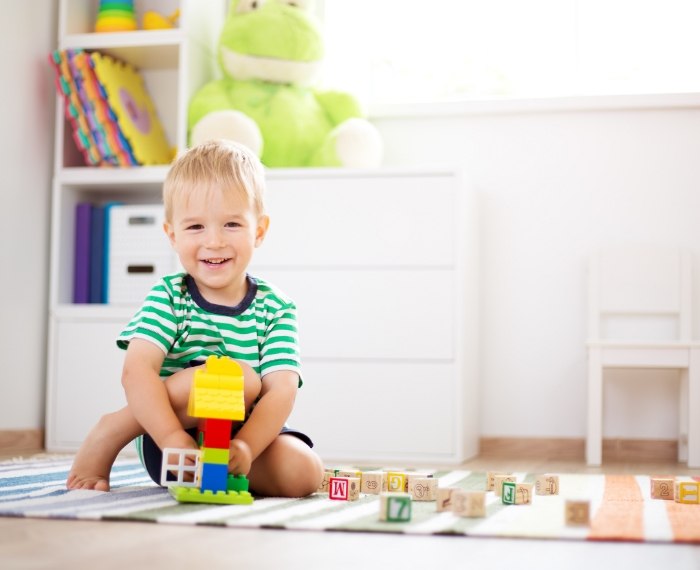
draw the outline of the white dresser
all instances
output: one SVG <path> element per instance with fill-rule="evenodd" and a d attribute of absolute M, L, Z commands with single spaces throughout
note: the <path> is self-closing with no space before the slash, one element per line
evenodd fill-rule
<path fill-rule="evenodd" d="M 268 172 L 268 201 L 271 224 L 267 239 L 255 255 L 251 273 L 267 279 L 288 293 L 298 305 L 304 380 L 290 423 L 314 438 L 317 451 L 326 460 L 360 460 L 455 463 L 478 453 L 477 273 L 476 214 L 471 194 L 455 172 L 434 170 L 391 171 L 287 170 Z"/>

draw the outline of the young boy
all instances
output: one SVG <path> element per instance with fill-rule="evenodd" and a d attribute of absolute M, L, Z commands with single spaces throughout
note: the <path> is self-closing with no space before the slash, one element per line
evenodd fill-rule
<path fill-rule="evenodd" d="M 154 480 L 160 481 L 161 451 L 164 447 L 195 448 L 196 419 L 187 416 L 187 403 L 195 366 L 201 366 L 209 355 L 229 355 L 243 367 L 245 383 L 246 420 L 231 431 L 229 472 L 248 474 L 251 490 L 261 495 L 297 497 L 308 495 L 319 487 L 324 468 L 308 437 L 285 426 L 301 382 L 296 330 L 296 310 L 293 303 L 269 284 L 246 274 L 254 249 L 263 242 L 270 222 L 264 207 L 264 172 L 259 160 L 244 147 L 222 141 L 205 143 L 189 150 L 174 162 L 164 182 L 165 231 L 186 272 L 163 277 L 153 288 L 139 311 L 116 341 L 119 347 L 126 349 L 122 380 L 128 406 L 101 418 L 81 446 L 67 480 L 67 488 L 109 490 L 109 471 L 120 450 L 136 437 L 142 461 Z"/>

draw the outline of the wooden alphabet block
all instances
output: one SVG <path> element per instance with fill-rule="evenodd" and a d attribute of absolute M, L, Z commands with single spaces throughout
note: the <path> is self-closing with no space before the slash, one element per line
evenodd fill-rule
<path fill-rule="evenodd" d="M 650 494 L 652 499 L 674 500 L 675 481 L 675 477 L 651 477 L 650 482 Z"/>
<path fill-rule="evenodd" d="M 437 498 L 437 479 L 430 477 L 410 477 L 408 483 L 408 492 L 414 501 L 435 501 Z"/>
<path fill-rule="evenodd" d="M 335 500 L 353 501 L 359 498 L 360 490 L 360 478 L 334 477 L 330 477 L 329 482 L 329 498 Z"/>
<path fill-rule="evenodd" d="M 452 492 L 452 509 L 455 514 L 462 517 L 477 518 L 486 517 L 486 497 L 484 491 L 466 491 L 459 489 Z"/>
<path fill-rule="evenodd" d="M 389 471 L 387 474 L 387 492 L 407 492 L 407 477 L 405 473 L 393 471 Z"/>
<path fill-rule="evenodd" d="M 327 469 L 324 472 L 324 476 L 322 481 L 317 491 L 321 493 L 329 493 L 329 488 L 330 478 L 336 476 L 335 471 Z"/>
<path fill-rule="evenodd" d="M 437 512 L 453 511 L 453 500 L 452 498 L 455 491 L 460 490 L 453 487 L 438 487 L 437 492 L 437 503 L 436 508 Z"/>
<path fill-rule="evenodd" d="M 336 476 L 340 477 L 355 478 L 362 478 L 362 472 L 358 470 L 350 468 L 341 468 L 336 470 Z"/>
<path fill-rule="evenodd" d="M 674 497 L 675 502 L 689 504 L 696 504 L 700 503 L 700 482 L 696 481 L 681 481 L 675 480 Z"/>
<path fill-rule="evenodd" d="M 544 474 L 536 477 L 535 490 L 536 495 L 559 495 L 559 476 L 552 474 Z"/>
<path fill-rule="evenodd" d="M 366 472 L 362 472 L 361 481 L 361 492 L 367 494 L 379 494 L 387 490 L 387 473 L 380 471 L 368 471 Z"/>
<path fill-rule="evenodd" d="M 516 505 L 525 504 L 531 504 L 532 500 L 532 492 L 533 484 L 529 483 L 517 483 L 506 481 L 502 482 L 502 503 Z"/>
<path fill-rule="evenodd" d="M 491 472 L 487 472 L 486 483 L 486 491 L 495 491 L 495 476 L 509 476 L 513 474 L 509 473 L 506 473 L 490 471 Z"/>
<path fill-rule="evenodd" d="M 494 492 L 498 497 L 502 497 L 503 490 L 502 486 L 504 482 L 516 482 L 516 477 L 513 475 L 499 474 L 494 475 Z"/>
<path fill-rule="evenodd" d="M 412 513 L 412 501 L 411 497 L 408 493 L 398 492 L 387 492 L 380 495 L 380 520 L 388 522 L 410 522 Z"/>
<path fill-rule="evenodd" d="M 565 524 L 568 526 L 588 526 L 590 523 L 590 502 L 585 500 L 579 500 L 567 499 L 565 503 Z"/>

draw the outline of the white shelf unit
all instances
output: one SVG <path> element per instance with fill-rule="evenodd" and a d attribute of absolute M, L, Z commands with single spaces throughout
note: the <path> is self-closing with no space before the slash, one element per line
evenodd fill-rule
<path fill-rule="evenodd" d="M 49 303 L 49 328 L 47 370 L 46 446 L 50 451 L 68 451 L 76 449 L 93 423 L 104 413 L 113 410 L 124 402 L 120 381 L 123 354 L 114 345 L 114 338 L 134 312 L 135 307 L 114 307 L 107 305 L 72 305 L 75 210 L 77 202 L 88 201 L 98 204 L 113 201 L 135 204 L 159 203 L 162 184 L 168 165 L 126 168 L 87 167 L 72 138 L 71 127 L 65 118 L 63 100 L 57 96 L 56 107 L 54 174 L 52 195 L 51 261 Z M 171 146 L 177 149 L 185 149 L 187 142 L 187 105 L 193 93 L 206 82 L 219 76 L 215 46 L 227 6 L 226 0 L 142 0 L 135 2 L 137 21 L 141 24 L 144 10 L 156 10 L 167 16 L 180 8 L 178 27 L 170 30 L 143 30 L 113 33 L 93 33 L 99 4 L 98 0 L 61 0 L 59 4 L 58 31 L 58 49 L 78 48 L 105 53 L 136 66 L 143 78 Z"/>

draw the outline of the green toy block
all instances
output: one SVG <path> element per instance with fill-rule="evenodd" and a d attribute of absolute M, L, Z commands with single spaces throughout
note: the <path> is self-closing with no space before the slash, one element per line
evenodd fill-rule
<path fill-rule="evenodd" d="M 503 504 L 508 504 L 512 505 L 516 504 L 516 483 L 512 482 L 504 481 L 502 485 L 502 500 Z"/>
<path fill-rule="evenodd" d="M 169 488 L 169 493 L 179 502 L 186 503 L 224 504 L 229 505 L 233 504 L 246 505 L 252 504 L 254 500 L 251 494 L 245 491 L 240 492 L 234 491 L 221 491 L 217 492 L 207 491 L 202 491 L 197 488 L 178 487 L 174 486 Z"/>
<path fill-rule="evenodd" d="M 229 492 L 233 491 L 238 492 L 248 492 L 249 488 L 249 481 L 246 476 L 242 474 L 236 475 L 229 474 L 227 482 L 227 489 Z"/>
<path fill-rule="evenodd" d="M 226 449 L 222 449 L 206 447 L 202 447 L 202 454 L 201 463 L 209 463 L 222 464 L 227 465 L 229 460 L 230 453 L 228 447 Z"/>

